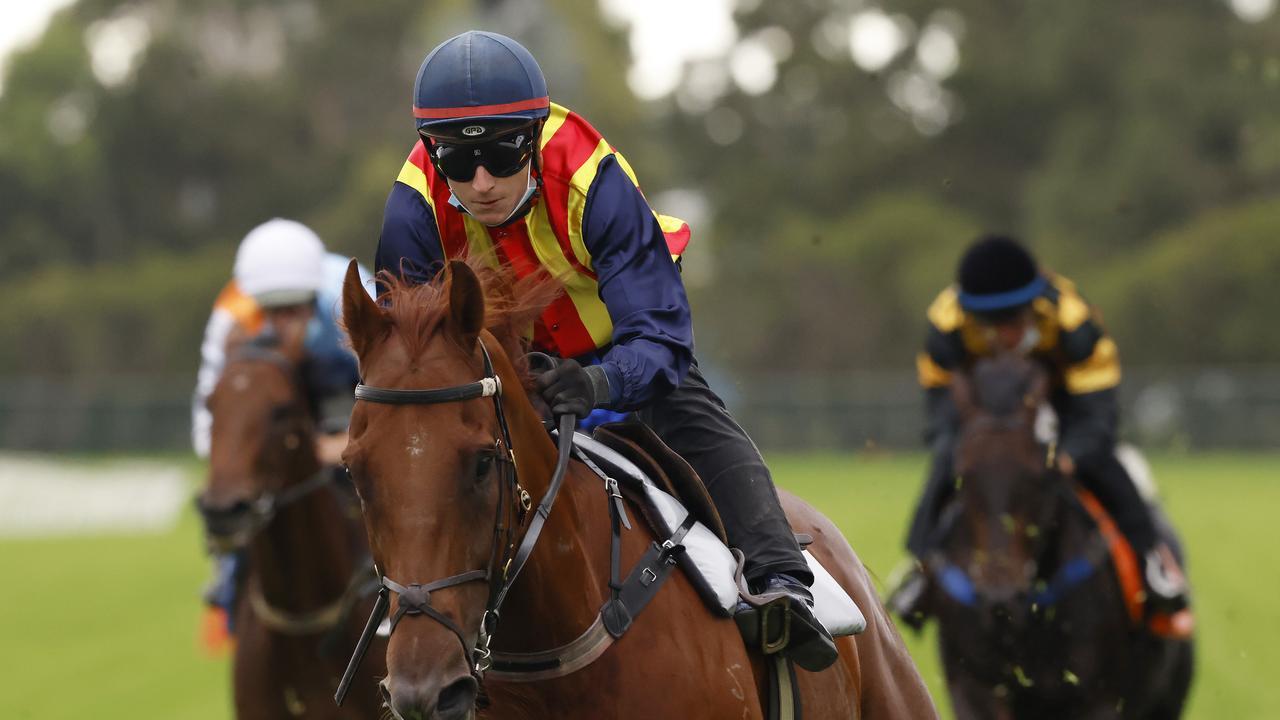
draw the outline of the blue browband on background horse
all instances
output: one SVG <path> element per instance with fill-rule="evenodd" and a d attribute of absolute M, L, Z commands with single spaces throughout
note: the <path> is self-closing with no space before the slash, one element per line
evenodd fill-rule
<path fill-rule="evenodd" d="M 1075 557 L 1060 567 L 1050 580 L 1042 584 L 1038 582 L 1027 600 L 1035 607 L 1049 607 L 1054 605 L 1072 589 L 1092 576 L 1099 567 L 1088 556 L 1083 554 Z M 974 582 L 962 568 L 952 563 L 948 562 L 943 564 L 938 574 L 939 585 L 950 598 L 963 605 L 971 608 L 976 606 L 980 595 Z"/>

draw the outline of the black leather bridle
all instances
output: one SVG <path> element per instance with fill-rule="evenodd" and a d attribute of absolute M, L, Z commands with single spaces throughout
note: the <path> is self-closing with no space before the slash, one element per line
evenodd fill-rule
<path fill-rule="evenodd" d="M 388 612 L 391 591 L 399 595 L 399 606 L 390 623 L 392 633 L 405 615 L 426 615 L 443 625 L 458 638 L 469 661 L 472 674 L 479 683 L 491 664 L 490 638 L 497 625 L 501 605 L 532 552 L 565 477 L 571 455 L 576 417 L 569 415 L 559 417 L 558 460 L 552 479 L 518 547 L 514 540 L 517 525 L 522 525 L 531 507 L 530 496 L 519 483 L 509 429 L 501 403 L 502 385 L 493 368 L 489 354 L 481 341 L 484 376 L 478 381 L 458 386 L 426 390 L 381 388 L 360 384 L 355 388 L 355 399 L 367 402 L 398 405 L 420 405 L 458 402 L 492 396 L 501 435 L 495 442 L 498 463 L 502 469 L 493 530 L 494 535 L 488 566 L 482 570 L 472 570 L 427 583 L 401 584 L 378 572 L 380 586 L 374 607 L 335 694 L 335 701 L 341 705 L 372 638 Z M 430 592 L 477 581 L 489 582 L 489 592 L 476 643 L 473 648 L 455 622 L 430 605 Z"/>

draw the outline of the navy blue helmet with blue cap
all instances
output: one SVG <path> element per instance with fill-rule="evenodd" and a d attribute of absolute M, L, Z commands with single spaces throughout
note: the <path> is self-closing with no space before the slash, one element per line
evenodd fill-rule
<path fill-rule="evenodd" d="M 970 246 L 962 258 L 958 269 L 959 301 L 962 308 L 966 311 L 996 319 L 1014 314 L 1029 304 L 1046 290 L 1048 283 L 1030 252 L 1014 238 L 1001 235 L 988 235 L 979 239 Z"/>
<path fill-rule="evenodd" d="M 513 39 L 496 33 L 480 31 L 468 31 L 443 42 L 428 54 L 420 67 L 415 84 L 413 111 L 420 134 L 451 142 L 480 142 L 517 128 L 540 122 L 548 116 L 550 104 L 545 79 L 539 66 L 529 51 Z"/>

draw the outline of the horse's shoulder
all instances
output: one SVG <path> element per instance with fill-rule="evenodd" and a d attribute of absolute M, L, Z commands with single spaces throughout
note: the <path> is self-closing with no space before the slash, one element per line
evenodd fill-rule
<path fill-rule="evenodd" d="M 878 603 L 876 591 L 865 566 L 856 552 L 833 521 L 800 497 L 782 488 L 777 488 L 782 507 L 794 532 L 810 535 L 814 541 L 807 548 L 846 590 L 861 609 L 869 607 L 868 603 Z"/>

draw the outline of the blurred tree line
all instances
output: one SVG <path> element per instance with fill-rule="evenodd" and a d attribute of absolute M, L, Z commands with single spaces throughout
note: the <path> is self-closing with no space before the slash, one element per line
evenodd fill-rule
<path fill-rule="evenodd" d="M 1280 273 L 1280 16 L 1248 24 L 1217 0 L 1164 2 L 956 0 L 943 6 L 919 0 L 885 0 L 879 3 L 811 0 L 791 3 L 750 2 L 737 15 L 741 38 L 727 58 L 691 65 L 671 98 L 671 132 L 684 147 L 684 182 L 713 194 L 718 281 L 709 293 L 724 315 L 703 333 L 738 366 L 767 370 L 782 364 L 831 371 L 854 365 L 906 366 L 922 340 L 925 306 L 950 279 L 964 246 L 981 230 L 1004 230 L 1027 239 L 1045 264 L 1077 281 L 1119 338 L 1126 361 L 1151 363 L 1256 362 L 1280 359 L 1280 339 L 1268 330 L 1280 293 L 1272 279 Z"/>
<path fill-rule="evenodd" d="M 1220 0 L 1080 2 L 957 0 L 944 9 L 921 0 L 738 2 L 738 39 L 722 56 L 689 62 L 673 93 L 641 102 L 627 88 L 626 28 L 604 23 L 593 0 L 417 1 L 409 0 L 82 0 L 56 16 L 40 42 L 12 58 L 0 97 L 0 372 L 87 375 L 194 371 L 204 320 L 244 232 L 271 216 L 295 217 L 315 227 L 333 250 L 372 260 L 385 195 L 415 137 L 409 112 L 412 79 L 425 52 L 453 33 L 476 26 L 506 32 L 526 43 L 544 66 L 555 98 L 584 114 L 631 159 L 652 199 L 696 196 L 705 206 L 687 266 L 703 354 L 734 370 L 907 367 L 923 333 L 923 309 L 951 275 L 960 250 L 978 232 L 996 228 L 1024 235 L 1048 265 L 1076 279 L 1102 308 L 1129 362 L 1273 361 L 1280 356 L 1280 335 L 1269 332 L 1280 260 L 1280 19 L 1243 22 Z"/>

